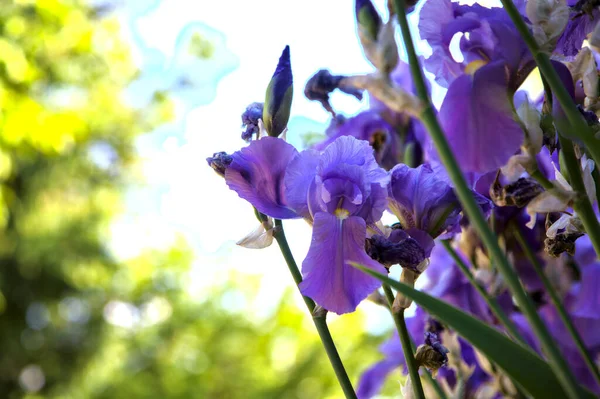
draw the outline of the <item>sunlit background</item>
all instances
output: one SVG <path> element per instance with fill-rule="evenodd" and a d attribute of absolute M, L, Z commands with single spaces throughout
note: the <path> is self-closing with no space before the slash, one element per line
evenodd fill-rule
<path fill-rule="evenodd" d="M 234 244 L 257 226 L 251 207 L 226 188 L 225 182 L 206 165 L 205 158 L 218 151 L 232 152 L 242 147 L 240 115 L 248 104 L 262 99 L 283 47 L 290 44 L 295 92 L 287 140 L 301 149 L 308 135 L 322 134 L 329 121 L 329 113 L 303 97 L 304 82 L 319 69 L 326 68 L 337 74 L 353 74 L 371 71 L 356 38 L 353 1 L 333 0 L 280 1 L 98 0 L 0 0 L 0 398 L 341 398 L 341 393 L 298 293 L 276 246 L 261 250 L 244 249 Z M 377 346 L 390 335 L 392 323 L 384 309 L 365 301 L 354 314 L 328 317 L 338 348 L 353 381 L 379 356 Z M 311 229 L 300 220 L 285 225 L 297 261 L 307 254 Z M 333 95 L 334 107 L 349 116 L 367 105 L 350 96 Z M 399 397 L 400 371 L 389 379 L 382 397 Z M 385 0 L 374 3 L 385 14 Z M 441 92 L 436 87 L 433 98 L 439 104 Z"/>

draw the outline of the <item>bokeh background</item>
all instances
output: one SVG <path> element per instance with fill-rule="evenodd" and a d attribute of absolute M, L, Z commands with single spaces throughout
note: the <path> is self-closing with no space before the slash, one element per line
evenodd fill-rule
<path fill-rule="evenodd" d="M 300 148 L 323 132 L 330 117 L 318 104 L 307 101 L 302 95 L 304 83 L 317 70 L 324 67 L 339 75 L 370 71 L 356 39 L 352 0 L 259 1 L 119 0 L 0 0 L 0 398 L 302 398 L 341 398 L 341 394 L 310 320 L 277 249 L 251 250 L 238 247 L 234 243 L 256 227 L 251 207 L 227 189 L 223 181 L 206 165 L 205 158 L 217 151 L 231 152 L 242 147 L 240 115 L 249 103 L 261 100 L 284 45 L 291 45 L 295 92 L 288 140 Z M 384 309 L 366 301 L 355 314 L 328 318 L 338 347 L 353 381 L 378 357 L 377 347 L 390 334 L 391 324 Z M 286 225 L 293 252 L 300 261 L 307 252 L 311 232 L 300 220 Z M 351 97 L 333 96 L 334 106 L 349 115 L 366 105 Z M 401 377 L 397 371 L 382 390 L 388 397 L 398 397 Z M 384 0 L 375 3 L 384 13 Z"/>

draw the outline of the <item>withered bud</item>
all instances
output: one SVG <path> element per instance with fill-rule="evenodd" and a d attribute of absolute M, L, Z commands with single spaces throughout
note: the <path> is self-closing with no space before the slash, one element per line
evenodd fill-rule
<path fill-rule="evenodd" d="M 553 257 L 558 257 L 564 252 L 570 255 L 574 255 L 575 251 L 575 242 L 579 237 L 583 236 L 583 233 L 561 233 L 552 238 L 549 237 L 544 240 L 544 251 L 549 255 Z"/>
<path fill-rule="evenodd" d="M 436 333 L 425 332 L 425 344 L 418 346 L 415 356 L 418 366 L 422 366 L 431 371 L 434 376 L 439 369 L 448 364 L 448 356 L 449 350 L 441 344 Z"/>
<path fill-rule="evenodd" d="M 208 165 L 218 174 L 223 177 L 224 177 L 226 170 L 233 161 L 233 159 L 230 155 L 225 152 L 217 152 L 211 157 L 206 158 Z"/>
<path fill-rule="evenodd" d="M 340 87 L 340 81 L 346 77 L 344 76 L 331 74 L 328 70 L 323 69 L 314 74 L 306 84 L 305 87 L 304 93 L 307 98 L 312 101 L 319 101 L 326 110 L 335 116 L 335 113 L 329 102 L 329 96 L 334 90 L 338 89 L 357 98 L 358 100 L 362 100 L 362 94 L 363 90 L 351 87 Z"/>
<path fill-rule="evenodd" d="M 536 197 L 544 191 L 543 187 L 535 180 L 530 178 L 520 178 L 512 183 L 502 186 L 499 181 L 499 173 L 498 173 L 494 182 L 490 188 L 490 196 L 494 203 L 499 206 L 515 206 L 521 208 L 527 205 L 532 199 Z"/>

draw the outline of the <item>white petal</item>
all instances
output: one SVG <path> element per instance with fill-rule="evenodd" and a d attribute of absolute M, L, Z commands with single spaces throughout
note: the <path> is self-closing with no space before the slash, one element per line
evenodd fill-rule
<path fill-rule="evenodd" d="M 273 228 L 266 230 L 262 223 L 257 228 L 246 236 L 237 242 L 236 244 L 243 247 L 251 249 L 262 249 L 267 247 L 271 245 L 273 241 Z"/>
<path fill-rule="evenodd" d="M 558 230 L 565 229 L 570 223 L 572 216 L 571 216 L 567 214 L 563 214 L 560 218 L 551 225 L 546 232 L 547 237 L 552 238 L 554 238 L 558 232 Z"/>

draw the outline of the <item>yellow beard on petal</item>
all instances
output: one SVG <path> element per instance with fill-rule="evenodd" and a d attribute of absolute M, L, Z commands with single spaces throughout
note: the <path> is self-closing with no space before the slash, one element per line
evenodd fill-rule
<path fill-rule="evenodd" d="M 483 60 L 477 60 L 470 62 L 465 68 L 465 73 L 471 75 L 473 75 L 478 69 L 487 64 L 487 61 Z"/>
<path fill-rule="evenodd" d="M 349 210 L 348 212 L 347 210 L 342 208 L 339 208 L 335 210 L 335 215 L 338 219 L 343 220 L 347 218 L 348 218 L 349 214 Z"/>

